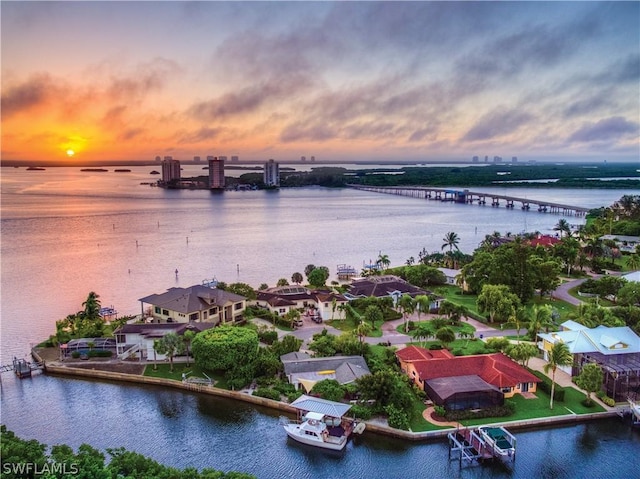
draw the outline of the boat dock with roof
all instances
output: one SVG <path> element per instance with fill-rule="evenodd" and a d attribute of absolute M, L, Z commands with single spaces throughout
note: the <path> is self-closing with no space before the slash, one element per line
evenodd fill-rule
<path fill-rule="evenodd" d="M 505 429 L 501 427 L 490 428 L 484 427 L 485 433 L 479 429 L 464 428 L 448 433 L 449 445 L 449 459 L 457 459 L 462 467 L 463 462 L 466 464 L 479 464 L 496 459 L 513 462 L 515 461 L 515 455 L 516 438 Z M 486 432 L 489 428 L 493 439 L 489 439 Z M 499 439 L 497 435 L 499 432 Z"/>

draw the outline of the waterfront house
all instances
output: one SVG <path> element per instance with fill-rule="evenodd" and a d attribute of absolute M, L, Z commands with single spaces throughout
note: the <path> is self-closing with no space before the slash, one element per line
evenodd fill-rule
<path fill-rule="evenodd" d="M 340 306 L 348 302 L 347 298 L 341 294 L 329 291 L 319 290 L 314 290 L 301 286 L 283 286 L 268 289 L 257 292 L 257 299 L 252 303 L 257 306 L 268 309 L 272 312 L 281 316 L 285 315 L 291 310 L 313 310 L 315 316 L 319 316 L 324 322 L 333 319 L 344 319 L 344 312 Z"/>
<path fill-rule="evenodd" d="M 381 276 L 371 276 L 359 279 L 353 281 L 349 287 L 348 297 L 354 299 L 360 297 L 384 297 L 389 296 L 393 298 L 395 304 L 402 295 L 407 294 L 414 298 L 419 295 L 423 295 L 430 296 L 434 298 L 430 305 L 430 311 L 437 311 L 444 298 L 434 296 L 431 292 L 422 289 L 409 283 L 398 276 L 390 275 L 383 275 Z"/>
<path fill-rule="evenodd" d="M 340 356 L 312 358 L 307 353 L 293 352 L 281 356 L 280 358 L 284 366 L 284 371 L 288 381 L 298 389 L 300 386 L 304 387 L 305 391 L 309 392 L 317 382 L 327 379 L 331 379 L 335 380 L 342 385 L 351 383 L 370 372 L 365 360 L 362 356 Z"/>
<path fill-rule="evenodd" d="M 460 269 L 453 269 L 449 268 L 439 267 L 440 268 L 436 268 L 443 273 L 446 279 L 446 284 L 451 285 L 456 285 L 457 283 L 457 278 L 461 271 Z"/>
<path fill-rule="evenodd" d="M 410 346 L 395 352 L 401 369 L 420 389 L 424 390 L 433 402 L 448 409 L 484 408 L 503 404 L 505 398 L 509 398 L 519 393 L 535 393 L 540 379 L 502 353 L 487 354 L 455 357 L 448 350 L 429 350 L 415 346 Z"/>
<path fill-rule="evenodd" d="M 154 341 L 158 340 L 167 334 L 172 333 L 182 336 L 186 331 L 190 330 L 198 333 L 214 326 L 211 322 L 202 322 L 180 323 L 173 322 L 156 324 L 152 323 L 143 323 L 125 324 L 114 331 L 116 343 L 116 352 L 119 359 L 125 359 L 134 358 L 152 360 L 165 360 L 167 356 L 154 352 Z"/>
<path fill-rule="evenodd" d="M 604 235 L 600 237 L 600 240 L 611 240 L 615 242 L 617 248 L 625 252 L 631 253 L 635 252 L 637 246 L 640 245 L 640 236 L 618 235 Z"/>
<path fill-rule="evenodd" d="M 564 342 L 573 356 L 573 362 L 571 366 L 561 367 L 562 370 L 573 376 L 580 374 L 584 365 L 588 363 L 594 363 L 600 365 L 604 373 L 603 386 L 608 396 L 618 401 L 626 400 L 628 394 L 640 388 L 640 338 L 630 327 L 609 327 L 601 325 L 595 328 L 590 328 L 573 321 L 567 321 L 561 325 L 562 331 L 547 333 L 539 333 L 538 347 L 542 350 L 545 361 L 548 356 L 548 352 L 556 342 Z"/>
<path fill-rule="evenodd" d="M 164 323 L 209 322 L 215 325 L 237 323 L 242 321 L 247 298 L 243 296 L 212 287 L 201 285 L 197 285 L 186 288 L 173 287 L 163 294 L 154 294 L 140 299 L 143 316 L 145 316 L 147 321 L 157 323 Z M 145 305 L 150 306 L 145 312 Z"/>

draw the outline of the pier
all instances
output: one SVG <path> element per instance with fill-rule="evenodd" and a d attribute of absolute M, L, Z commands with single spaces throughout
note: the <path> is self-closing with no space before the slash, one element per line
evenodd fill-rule
<path fill-rule="evenodd" d="M 437 201 L 484 205 L 489 204 L 493 207 L 499 207 L 503 205 L 508 209 L 514 209 L 517 203 L 521 209 L 527 211 L 536 208 L 538 212 L 562 214 L 568 216 L 585 216 L 590 209 L 584 207 L 568 205 L 541 200 L 537 200 L 497 194 L 471 191 L 467 189 L 461 190 L 435 188 L 419 186 L 391 187 L 380 187 L 349 184 L 348 186 L 355 189 L 372 192 L 397 195 Z"/>
<path fill-rule="evenodd" d="M 30 377 L 33 370 L 39 370 L 43 369 L 43 364 L 39 362 L 30 362 L 23 359 L 19 359 L 14 356 L 12 364 L 2 365 L 0 367 L 0 373 L 10 371 L 14 371 L 17 377 L 21 379 L 25 378 Z"/>
<path fill-rule="evenodd" d="M 507 457 L 503 457 L 497 453 L 496 448 L 483 439 L 477 430 L 473 429 L 457 429 L 456 431 L 448 433 L 449 447 L 449 460 L 458 460 L 460 465 L 480 464 L 487 461 L 492 461 L 497 458 L 504 461 L 508 460 L 514 463 L 515 459 L 515 438 L 509 433 L 514 449 L 513 454 Z"/>

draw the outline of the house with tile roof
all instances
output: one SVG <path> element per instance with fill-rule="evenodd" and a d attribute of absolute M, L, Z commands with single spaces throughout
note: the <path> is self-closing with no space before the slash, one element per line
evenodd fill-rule
<path fill-rule="evenodd" d="M 341 294 L 330 291 L 320 290 L 314 290 L 301 286 L 283 286 L 257 291 L 257 299 L 253 301 L 254 305 L 265 308 L 278 315 L 283 316 L 293 309 L 309 311 L 312 310 L 314 315 L 317 315 L 323 321 L 327 321 L 333 319 L 344 319 L 344 312 L 340 306 L 348 302 L 347 298 Z"/>
<path fill-rule="evenodd" d="M 200 322 L 180 323 L 174 322 L 172 323 L 141 323 L 125 324 L 116 329 L 114 333 L 116 344 L 116 353 L 120 359 L 125 359 L 130 358 L 134 353 L 139 359 L 156 360 L 161 361 L 166 359 L 165 355 L 154 352 L 154 341 L 159 340 L 167 334 L 172 333 L 182 336 L 186 331 L 190 330 L 198 333 L 214 326 L 212 322 Z"/>
<path fill-rule="evenodd" d="M 394 275 L 384 275 L 380 276 L 371 276 L 355 280 L 349 285 L 348 298 L 354 299 L 360 297 L 384 297 L 389 296 L 393 298 L 395 303 L 400 296 L 407 294 L 414 298 L 419 295 L 433 296 L 434 298 L 430 306 L 430 310 L 435 311 L 439 309 L 440 305 L 444 298 L 436 297 L 432 293 L 411 284 L 399 277 Z"/>
<path fill-rule="evenodd" d="M 197 285 L 186 288 L 173 287 L 161 294 L 154 294 L 140 299 L 143 316 L 147 317 L 149 322 L 162 323 L 210 322 L 214 324 L 237 323 L 242 321 L 247 298 L 243 296 L 205 285 Z M 145 305 L 149 306 L 145 312 Z"/>
<path fill-rule="evenodd" d="M 505 398 L 511 397 L 518 393 L 534 393 L 537 389 L 537 383 L 542 382 L 537 377 L 503 354 L 499 353 L 456 357 L 446 350 L 428 350 L 412 345 L 397 351 L 396 355 L 402 370 L 420 389 L 424 390 L 433 402 L 448 409 L 482 408 L 503 404 Z"/>
<path fill-rule="evenodd" d="M 317 382 L 327 379 L 335 379 L 340 385 L 348 384 L 365 375 L 370 374 L 370 371 L 363 357 L 359 356 L 312 357 L 305 353 L 295 352 L 280 356 L 284 366 L 284 371 L 290 383 L 294 385 L 297 390 L 301 385 L 308 393 Z"/>
<path fill-rule="evenodd" d="M 590 328 L 573 321 L 567 321 L 561 325 L 562 330 L 557 332 L 537 334 L 540 340 L 538 344 L 546 361 L 550 348 L 559 341 L 566 344 L 574 359 L 572 365 L 561 369 L 573 376 L 580 374 L 584 365 L 588 363 L 594 363 L 600 365 L 604 374 L 604 381 L 603 386 L 608 395 L 616 400 L 625 400 L 629 394 L 640 393 L 640 338 L 630 327 L 609 327 L 602 325 L 595 328 Z"/>

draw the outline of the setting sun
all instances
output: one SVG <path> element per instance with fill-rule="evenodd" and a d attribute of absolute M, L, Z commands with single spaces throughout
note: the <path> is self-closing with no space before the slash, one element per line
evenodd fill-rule
<path fill-rule="evenodd" d="M 70 157 L 74 156 L 75 153 L 74 150 L 70 149 L 69 148 L 66 152 L 67 156 Z"/>

